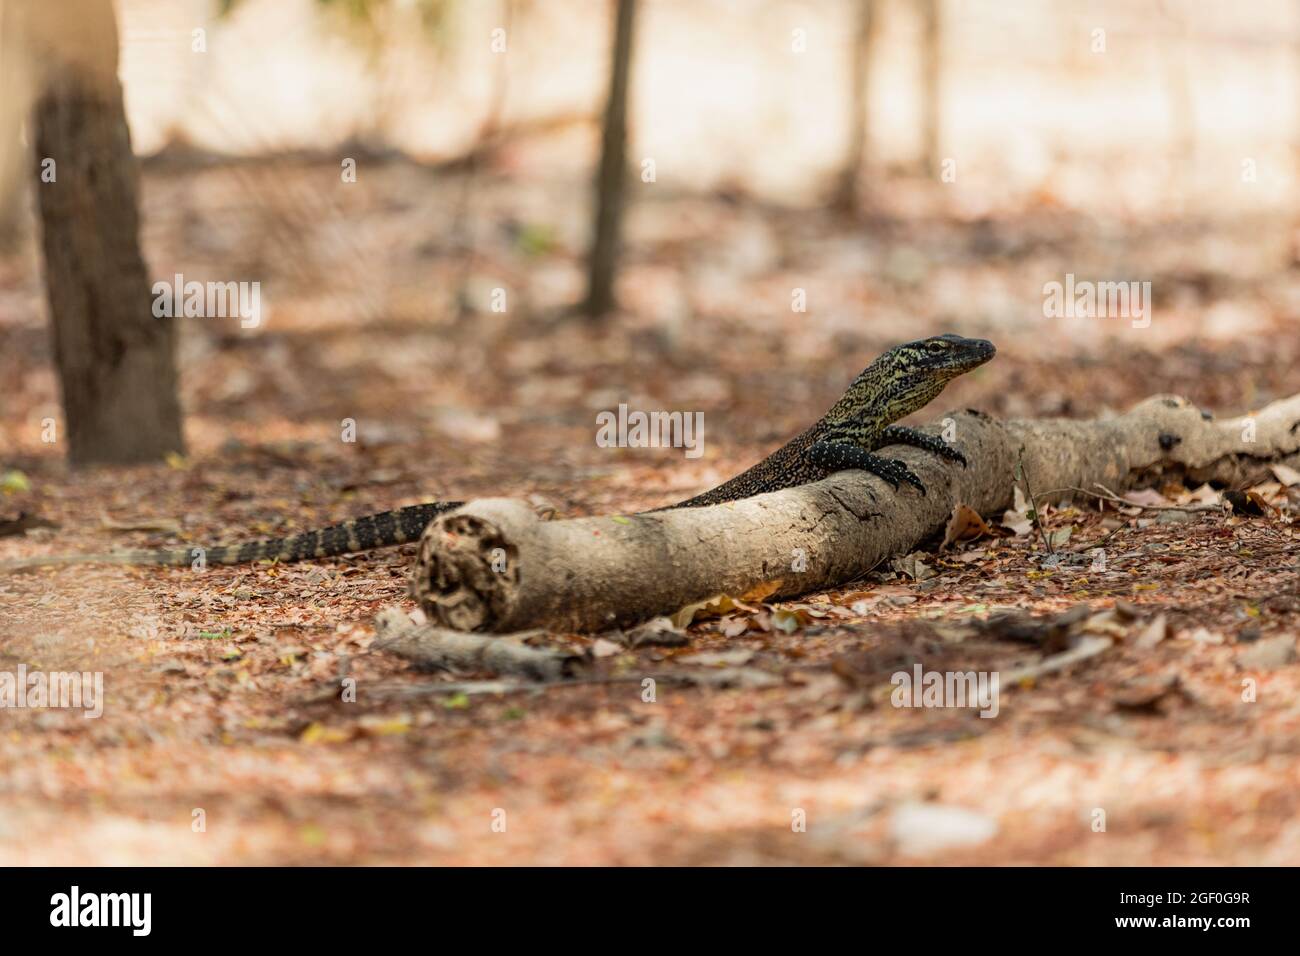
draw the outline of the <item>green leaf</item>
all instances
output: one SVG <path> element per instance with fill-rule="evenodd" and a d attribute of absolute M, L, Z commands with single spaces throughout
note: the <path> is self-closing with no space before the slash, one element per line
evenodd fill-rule
<path fill-rule="evenodd" d="M 0 490 L 7 494 L 26 492 L 30 490 L 30 481 L 23 472 L 16 470 L 9 470 L 0 477 Z"/>
<path fill-rule="evenodd" d="M 531 257 L 543 255 L 552 250 L 555 246 L 554 231 L 546 224 L 525 223 L 519 230 L 516 237 L 516 247 L 524 254 Z"/>

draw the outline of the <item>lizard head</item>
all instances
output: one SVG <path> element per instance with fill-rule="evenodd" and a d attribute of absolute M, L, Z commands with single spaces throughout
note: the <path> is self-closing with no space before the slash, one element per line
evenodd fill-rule
<path fill-rule="evenodd" d="M 931 380 L 938 379 L 945 382 L 987 362 L 997 353 L 992 343 L 983 339 L 968 338 L 949 333 L 899 345 L 885 353 L 879 360 L 901 375 Z"/>
<path fill-rule="evenodd" d="M 996 348 L 986 338 L 964 338 L 950 333 L 897 345 L 875 360 L 895 382 L 901 398 L 911 395 L 924 395 L 922 406 L 944 390 L 944 386 L 958 376 L 982 365 L 998 353 Z"/>
<path fill-rule="evenodd" d="M 950 380 L 986 362 L 994 356 L 996 350 L 990 341 L 968 338 L 949 333 L 899 345 L 883 354 L 872 366 L 879 366 L 887 386 L 887 403 L 893 410 L 907 414 L 918 409 L 937 397 Z"/>
<path fill-rule="evenodd" d="M 988 340 L 967 338 L 952 334 L 945 334 L 899 345 L 885 352 L 860 374 L 830 414 L 834 420 L 856 420 L 866 416 L 882 427 L 919 409 L 939 395 L 950 380 L 986 362 L 996 354 L 995 347 Z"/>

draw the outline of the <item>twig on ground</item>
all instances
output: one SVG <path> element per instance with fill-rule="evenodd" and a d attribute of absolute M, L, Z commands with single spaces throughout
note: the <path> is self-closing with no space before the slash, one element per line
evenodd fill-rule
<path fill-rule="evenodd" d="M 724 669 L 700 669 L 699 673 L 678 672 L 657 672 L 628 675 L 591 675 L 544 681 L 477 680 L 440 683 L 399 684 L 395 683 L 366 685 L 365 696 L 381 699 L 415 698 L 429 696 L 462 694 L 469 696 L 492 694 L 498 695 L 545 691 L 583 686 L 604 686 L 622 684 L 640 684 L 646 680 L 679 685 L 724 685 L 722 678 L 734 677 L 734 672 L 745 669 L 728 668 Z M 330 684 L 318 693 L 302 700 L 302 704 L 316 704 L 339 699 L 340 693 L 337 684 Z"/>
<path fill-rule="evenodd" d="M 1039 533 L 1045 547 L 1051 555 L 1056 553 L 1043 526 L 1042 516 L 1034 496 L 1023 462 L 1023 450 L 1018 455 L 1017 461 L 1016 476 L 1018 480 L 1023 481 L 1033 512 L 1033 522 Z"/>
<path fill-rule="evenodd" d="M 573 674 L 584 662 L 582 655 L 557 648 L 528 646 L 523 639 L 546 633 L 540 629 L 508 635 L 495 635 L 458 632 L 427 624 L 415 625 L 399 608 L 387 608 L 376 617 L 377 639 L 372 649 L 397 654 L 423 668 L 435 670 L 480 671 L 524 677 L 542 681 L 553 681 Z"/>
<path fill-rule="evenodd" d="M 1095 656 L 1109 649 L 1114 643 L 1111 638 L 1102 636 L 1089 636 L 1081 639 L 1075 647 L 1061 653 L 1050 656 L 1035 664 L 1002 675 L 1002 683 L 1008 687 L 1014 686 L 1025 680 L 1034 679 L 1060 670 Z"/>
<path fill-rule="evenodd" d="M 1102 489 L 1101 493 L 1077 487 L 1068 487 L 1058 490 L 1075 492 L 1087 495 L 1127 507 L 1137 508 L 1150 511 L 1200 512 L 1223 511 L 1222 505 L 1202 503 L 1194 505 L 1147 505 L 1134 502 L 1117 495 L 1104 485 L 1097 483 L 1096 487 Z"/>

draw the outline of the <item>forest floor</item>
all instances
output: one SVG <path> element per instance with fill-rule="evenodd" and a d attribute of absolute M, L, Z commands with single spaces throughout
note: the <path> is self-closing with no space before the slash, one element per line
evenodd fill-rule
<path fill-rule="evenodd" d="M 4 710 L 0 737 L 0 864 L 691 864 L 695 863 L 1300 864 L 1300 488 L 1285 471 L 1257 482 L 1263 513 L 1145 511 L 1140 505 L 1221 501 L 1219 491 L 1163 487 L 1121 510 L 1043 509 L 1054 547 L 1086 553 L 1102 547 L 1105 565 L 1052 566 L 1024 525 L 926 554 L 919 579 L 885 568 L 836 590 L 693 622 L 677 646 L 626 647 L 611 638 L 558 634 L 548 640 L 588 655 L 593 675 L 724 669 L 735 679 L 659 685 L 651 702 L 635 680 L 575 684 L 508 694 L 428 694 L 430 687 L 492 674 L 424 674 L 371 649 L 379 610 L 413 607 L 404 588 L 412 547 L 293 565 L 175 569 L 71 566 L 0 578 L 0 670 L 103 672 L 103 717 L 53 709 Z M 1039 195 L 1032 205 L 976 215 L 949 210 L 939 189 L 898 180 L 864 219 L 763 205 L 736 195 L 661 194 L 631 206 L 621 312 L 597 327 L 563 312 L 582 292 L 584 182 L 575 177 L 515 179 L 507 160 L 465 189 L 465 176 L 392 162 L 337 190 L 338 165 L 283 162 L 177 171 L 155 163 L 144 174 L 145 252 L 155 275 L 263 281 L 264 323 L 185 319 L 180 357 L 189 454 L 157 467 L 71 473 L 41 430 L 58 409 L 33 242 L 0 259 L 0 522 L 27 511 L 56 526 L 0 538 L 0 557 L 206 543 L 288 533 L 362 513 L 438 498 L 519 495 L 562 516 L 628 512 L 685 498 L 750 465 L 820 415 L 858 370 L 891 343 L 949 330 L 994 340 L 998 358 L 956 382 L 918 421 L 964 406 L 1007 417 L 1107 415 L 1153 393 L 1176 392 L 1221 415 L 1241 414 L 1300 391 L 1300 277 L 1291 225 L 1278 218 L 1089 216 Z M 1112 637 L 1106 650 L 1063 671 L 1002 686 L 997 712 L 890 706 L 890 676 L 900 670 L 1010 672 L 1061 648 L 1072 634 Z M 1152 281 L 1154 321 L 1043 319 L 1042 286 L 1067 274 Z M 597 447 L 595 414 L 618 407 L 705 412 L 705 454 Z M 356 679 L 356 702 L 338 700 L 341 678 Z M 807 290 L 807 312 L 790 309 L 795 288 Z M 507 290 L 506 312 L 491 311 L 496 288 Z"/>

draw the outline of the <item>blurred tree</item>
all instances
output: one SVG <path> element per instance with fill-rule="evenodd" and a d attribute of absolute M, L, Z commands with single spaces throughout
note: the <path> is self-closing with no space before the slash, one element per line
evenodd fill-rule
<path fill-rule="evenodd" d="M 942 0 L 918 0 L 922 27 L 921 73 L 922 77 L 922 139 L 923 161 L 927 175 L 938 175 L 941 163 L 942 79 Z"/>
<path fill-rule="evenodd" d="M 1193 188 L 1197 148 L 1197 121 L 1194 89 L 1195 65 L 1188 11 L 1184 5 L 1163 4 L 1159 12 L 1167 22 L 1172 37 L 1170 42 L 1162 43 L 1167 103 L 1166 112 L 1170 129 L 1170 141 L 1174 155 L 1172 164 L 1182 185 L 1173 201 L 1178 214 L 1184 214 L 1187 191 Z"/>
<path fill-rule="evenodd" d="M 22 141 L 21 130 L 25 116 L 25 105 L 29 99 L 26 70 L 22 67 L 22 51 L 14 26 L 15 22 L 11 7 L 0 0 L 0 249 L 14 249 L 25 236 L 29 220 L 26 214 L 29 191 L 26 175 L 28 170 L 28 155 Z"/>
<path fill-rule="evenodd" d="M 151 286 L 139 243 L 137 175 L 118 77 L 118 36 L 112 0 L 18 0 L 12 13 L 32 61 L 43 68 L 32 118 L 38 201 L 53 344 L 65 415 L 70 460 L 74 465 L 155 462 L 167 453 L 183 451 L 175 362 L 175 327 L 172 319 L 153 317 Z"/>
<path fill-rule="evenodd" d="M 627 102 L 633 43 L 635 0 L 617 0 L 617 11 L 615 19 L 610 81 L 604 121 L 601 161 L 595 184 L 596 210 L 589 264 L 589 290 L 583 309 L 589 316 L 596 318 L 609 312 L 615 305 L 613 289 L 619 246 L 626 171 Z"/>
<path fill-rule="evenodd" d="M 870 99 L 869 90 L 869 76 L 877 24 L 874 8 L 877 0 L 852 0 L 855 21 L 854 44 L 850 52 L 850 89 L 849 93 L 850 115 L 848 148 L 835 199 L 836 205 L 851 213 L 859 208 L 863 197 L 862 174 L 868 146 L 869 128 L 868 115 Z"/>

